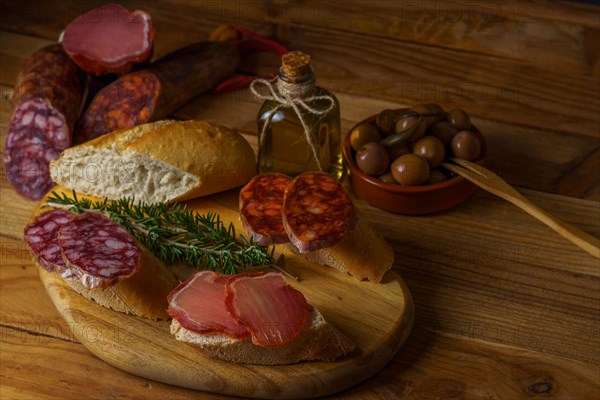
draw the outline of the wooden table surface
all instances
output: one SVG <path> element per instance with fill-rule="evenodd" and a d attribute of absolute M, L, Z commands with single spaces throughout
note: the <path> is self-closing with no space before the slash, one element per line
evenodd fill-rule
<path fill-rule="evenodd" d="M 336 92 L 341 103 L 343 129 L 381 109 L 434 101 L 446 108 L 466 108 L 488 141 L 489 155 L 487 165 L 542 208 L 596 236 L 600 235 L 600 7 L 564 1 L 437 2 L 351 1 L 341 2 L 245 1 L 211 2 L 173 0 L 157 2 L 123 1 L 129 8 L 142 7 L 151 12 L 157 28 L 156 55 L 205 38 L 213 28 L 223 23 L 244 25 L 312 55 L 319 83 Z M 330 398 L 393 399 L 511 399 L 528 398 L 593 399 L 600 394 L 600 262 L 505 201 L 480 190 L 470 201 L 451 211 L 429 216 L 413 217 L 385 213 L 356 198 L 355 203 L 392 245 L 396 253 L 394 270 L 403 276 L 414 297 L 416 312 L 414 330 L 403 348 L 386 368 L 369 380 Z M 124 373 L 94 357 L 74 337 L 53 306 L 43 288 L 21 235 L 35 202 L 20 198 L 10 187 L 3 168 L 0 183 L 0 330 L 0 399 L 141 398 L 217 399 L 221 396 L 174 387 Z M 98 1 L 3 1 L 0 5 L 0 128 L 3 144 L 11 111 L 12 85 L 23 60 L 35 50 L 55 40 L 64 25 L 81 12 L 103 3 Z M 204 95 L 174 114 L 179 118 L 202 118 L 223 123 L 255 136 L 255 115 L 260 104 L 246 90 L 222 95 Z M 279 61 L 270 54 L 245 58 L 242 70 L 263 74 L 274 71 Z"/>

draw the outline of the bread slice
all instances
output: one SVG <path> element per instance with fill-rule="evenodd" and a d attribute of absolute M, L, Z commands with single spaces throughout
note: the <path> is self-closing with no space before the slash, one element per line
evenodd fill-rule
<path fill-rule="evenodd" d="M 370 226 L 364 217 L 356 214 L 357 220 L 356 225 L 340 243 L 330 247 L 301 254 L 293 244 L 285 244 L 287 250 L 316 263 L 326 265 L 342 272 L 347 273 L 360 280 L 365 279 L 379 283 L 386 272 L 392 268 L 394 260 L 394 251 L 384 238 Z"/>
<path fill-rule="evenodd" d="M 312 306 L 312 310 L 308 317 L 304 330 L 299 338 L 287 344 L 276 347 L 263 347 L 253 344 L 251 339 L 233 339 L 222 334 L 198 334 L 181 326 L 174 318 L 171 323 L 171 332 L 178 340 L 192 344 L 210 357 L 236 363 L 267 365 L 293 364 L 302 361 L 310 361 L 314 360 L 331 361 L 351 352 L 355 349 L 354 343 L 337 329 L 326 321 L 322 315 L 316 308 Z"/>
<path fill-rule="evenodd" d="M 50 170 L 53 181 L 69 189 L 96 197 L 114 199 L 130 197 L 139 202 L 153 203 L 178 201 L 210 194 L 237 187 L 247 182 L 256 173 L 256 163 L 254 153 L 248 142 L 238 133 L 224 126 L 203 121 L 170 121 L 166 120 L 137 126 L 133 128 L 115 131 L 64 151 L 59 158 L 51 161 Z"/>
<path fill-rule="evenodd" d="M 83 285 L 79 279 L 75 278 L 64 280 L 72 288 L 85 297 L 94 301 L 102 306 L 124 313 L 155 320 L 166 320 L 170 318 L 166 312 L 168 306 L 167 296 L 171 290 L 177 286 L 178 280 L 162 261 L 157 258 L 147 249 L 140 245 L 142 251 L 141 264 L 137 273 L 131 277 L 119 281 L 115 284 L 104 289 L 98 288 L 90 289 Z"/>

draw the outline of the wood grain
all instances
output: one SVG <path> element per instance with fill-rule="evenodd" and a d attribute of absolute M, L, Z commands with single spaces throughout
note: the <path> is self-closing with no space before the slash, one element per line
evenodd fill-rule
<path fill-rule="evenodd" d="M 408 289 L 400 277 L 392 272 L 386 274 L 381 284 L 359 281 L 352 277 L 286 252 L 285 259 L 286 271 L 299 278 L 299 281 L 288 280 L 289 284 L 301 291 L 310 303 L 320 310 L 327 321 L 337 327 L 356 344 L 357 350 L 344 358 L 331 362 L 307 362 L 276 367 L 235 364 L 212 359 L 186 344 L 179 342 L 169 333 L 169 321 L 152 321 L 108 310 L 76 293 L 58 276 L 40 268 L 40 277 L 52 301 L 71 329 L 74 336 L 95 355 L 112 365 L 139 376 L 179 386 L 223 394 L 264 398 L 304 398 L 322 396 L 346 389 L 378 372 L 391 360 L 407 339 L 414 320 L 414 306 Z M 215 202 L 199 199 L 193 200 L 187 204 L 200 213 L 217 212 L 225 224 L 234 223 L 238 232 L 242 230 L 237 211 L 222 206 L 218 197 L 212 196 Z M 34 215 L 45 211 L 40 208 L 46 202 L 42 200 Z M 57 192 L 69 194 L 68 190 L 57 188 Z"/>

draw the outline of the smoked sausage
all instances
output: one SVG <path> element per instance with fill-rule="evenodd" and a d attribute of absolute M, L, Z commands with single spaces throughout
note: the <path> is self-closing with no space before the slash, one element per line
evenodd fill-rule
<path fill-rule="evenodd" d="M 72 132 L 80 111 L 86 82 L 82 73 L 66 54 L 60 45 L 50 45 L 35 52 L 25 63 L 16 80 L 13 98 L 14 110 L 10 121 L 3 154 L 3 161 L 8 179 L 17 192 L 27 198 L 37 200 L 41 198 L 54 186 L 49 173 L 49 162 L 59 156 L 60 152 L 70 146 L 72 138 Z"/>
<path fill-rule="evenodd" d="M 168 55 L 151 64 L 147 68 L 123 76 L 98 92 L 81 118 L 77 134 L 77 142 L 82 143 L 117 129 L 124 129 L 164 118 L 199 94 L 207 91 L 233 74 L 239 60 L 239 53 L 234 43 L 206 41 L 187 46 Z"/>
<path fill-rule="evenodd" d="M 256 243 L 267 246 L 272 244 L 285 243 L 289 242 L 288 236 L 283 225 L 282 214 L 284 192 L 287 186 L 292 182 L 292 178 L 280 173 L 259 174 L 251 180 L 240 192 L 239 198 L 240 216 L 241 222 L 246 232 Z"/>
<path fill-rule="evenodd" d="M 335 178 L 327 173 L 317 172 L 306 172 L 296 177 L 285 190 L 283 208 L 283 223 L 291 243 L 295 245 L 301 253 L 317 250 L 332 246 L 342 241 L 354 226 L 355 222 L 355 214 L 352 202 L 347 192 Z"/>

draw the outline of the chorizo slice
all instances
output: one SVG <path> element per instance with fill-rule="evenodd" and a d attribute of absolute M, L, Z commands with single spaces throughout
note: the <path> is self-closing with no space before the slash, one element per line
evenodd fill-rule
<path fill-rule="evenodd" d="M 54 186 L 49 174 L 49 162 L 58 157 L 60 153 L 71 145 L 72 132 L 81 108 L 85 86 L 85 80 L 82 73 L 63 51 L 60 45 L 51 45 L 38 50 L 26 61 L 20 73 L 17 77 L 13 96 L 14 110 L 10 121 L 3 154 L 3 160 L 8 179 L 18 193 L 30 199 L 39 200 Z"/>
<path fill-rule="evenodd" d="M 130 13 L 123 5 L 113 4 L 107 4 L 81 15 L 68 24 L 61 37 L 62 44 L 66 52 L 79 67 L 90 75 L 95 76 L 113 73 L 126 73 L 131 71 L 134 65 L 148 60 L 152 54 L 155 32 L 150 15 L 146 11 L 136 10 Z"/>
<path fill-rule="evenodd" d="M 82 284 L 88 288 L 103 288 L 113 285 L 118 281 L 134 275 L 140 267 L 142 252 L 135 240 L 127 230 L 99 212 L 87 212 L 77 216 L 60 228 L 58 235 L 58 242 L 67 266 L 71 268 Z"/>
<path fill-rule="evenodd" d="M 29 224 L 24 229 L 24 238 L 33 255 L 40 266 L 48 271 L 56 273 L 66 279 L 75 277 L 70 268 L 68 268 L 62 255 L 60 247 L 58 243 L 57 236 L 60 228 L 69 222 L 75 216 L 71 213 L 63 210 L 54 210 L 42 214 L 38 216 Z"/>
<path fill-rule="evenodd" d="M 283 219 L 284 227 L 292 244 L 296 246 L 301 253 L 313 251 L 332 246 L 343 240 L 354 225 L 354 207 L 349 195 L 337 180 L 329 174 L 320 172 L 308 172 L 297 176 L 285 190 L 283 208 Z"/>
<path fill-rule="evenodd" d="M 82 116 L 77 132 L 77 142 L 82 143 L 117 129 L 125 129 L 164 118 L 196 96 L 209 90 L 233 74 L 239 60 L 239 54 L 235 44 L 227 42 L 210 42 L 206 41 L 194 44 L 178 50 L 152 63 L 147 68 L 123 76 L 102 89 L 95 96 Z"/>
<path fill-rule="evenodd" d="M 267 246 L 273 244 L 288 243 L 289 239 L 284 227 L 282 214 L 284 193 L 287 186 L 292 182 L 292 178 L 286 175 L 278 173 L 256 175 L 240 192 L 239 197 L 240 218 L 243 226 L 246 232 L 256 243 Z"/>

